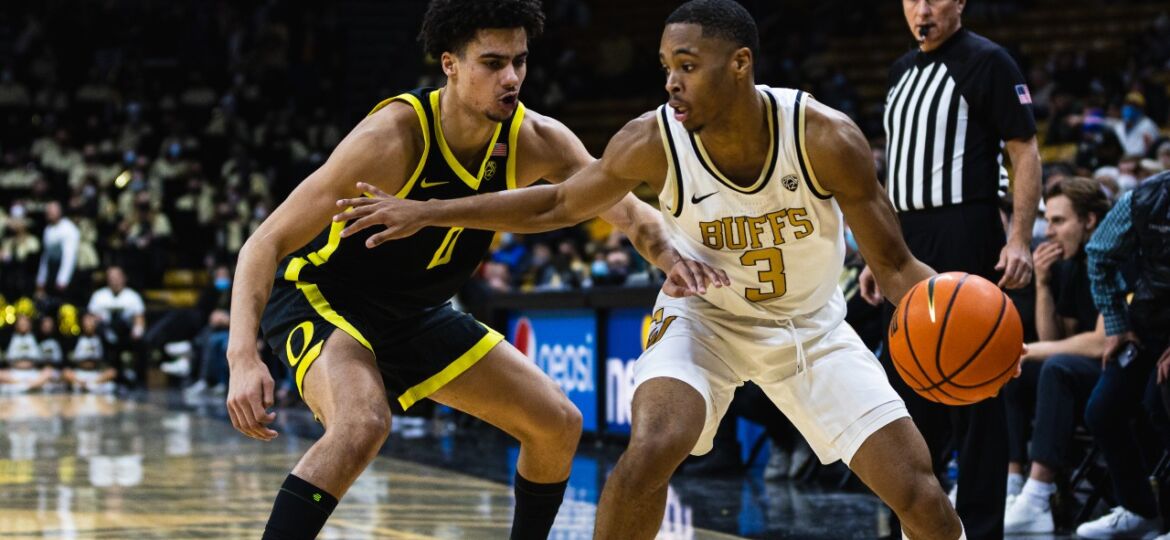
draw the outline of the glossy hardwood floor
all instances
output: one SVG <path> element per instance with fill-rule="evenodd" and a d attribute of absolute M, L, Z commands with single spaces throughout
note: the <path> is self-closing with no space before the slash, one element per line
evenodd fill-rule
<path fill-rule="evenodd" d="M 275 490 L 311 441 L 286 433 L 268 445 L 239 436 L 225 420 L 152 402 L 91 395 L 53 394 L 49 395 L 0 396 L 0 538 L 196 539 L 258 539 L 268 516 Z M 511 488 L 505 485 L 397 459 L 378 457 L 338 507 L 320 538 L 357 539 L 506 538 L 511 518 Z M 559 516 L 553 539 L 590 538 L 596 506 L 587 502 L 567 501 Z M 688 528 L 659 535 L 669 539 L 722 539 L 736 536 Z"/>

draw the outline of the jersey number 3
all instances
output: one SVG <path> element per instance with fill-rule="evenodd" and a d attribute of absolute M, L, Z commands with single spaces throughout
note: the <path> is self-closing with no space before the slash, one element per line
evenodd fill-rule
<path fill-rule="evenodd" d="M 765 288 L 747 288 L 744 295 L 749 301 L 758 302 L 780 297 L 786 293 L 786 277 L 784 273 L 784 263 L 782 251 L 778 248 L 772 247 L 744 252 L 739 261 L 746 267 L 762 267 L 758 274 L 759 281 L 763 284 L 770 285 L 770 291 Z"/>

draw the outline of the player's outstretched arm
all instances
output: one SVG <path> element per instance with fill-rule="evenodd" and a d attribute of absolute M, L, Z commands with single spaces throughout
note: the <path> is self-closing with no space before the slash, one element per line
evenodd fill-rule
<path fill-rule="evenodd" d="M 260 317 L 269 296 L 276 267 L 282 258 L 310 241 L 329 224 L 334 210 L 328 201 L 358 195 L 351 182 L 354 177 L 367 178 L 388 190 L 398 191 L 407 176 L 407 168 L 416 164 L 407 158 L 417 156 L 421 141 L 421 131 L 416 135 L 418 121 L 409 106 L 391 106 L 362 121 L 336 148 L 327 162 L 298 185 L 293 191 L 252 234 L 240 251 L 232 294 L 229 340 L 227 355 L 231 372 L 228 400 L 228 409 L 233 425 L 245 435 L 262 440 L 271 440 L 277 433 L 266 427 L 276 416 L 264 411 L 273 404 L 274 382 L 255 349 Z"/>
<path fill-rule="evenodd" d="M 646 155 L 660 145 L 655 118 L 644 116 L 629 123 L 611 139 L 602 158 L 589 164 L 562 183 L 447 200 L 416 201 L 397 199 L 384 192 L 374 191 L 367 183 L 358 183 L 358 189 L 371 192 L 376 198 L 354 198 L 339 200 L 336 205 L 341 208 L 353 207 L 334 216 L 335 221 L 353 221 L 341 234 L 345 237 L 372 226 L 381 225 L 387 228 L 367 238 L 366 245 L 372 247 L 389 240 L 406 237 L 427 226 L 450 227 L 459 226 L 476 229 L 530 233 L 549 231 L 577 224 L 610 208 L 643 181 L 661 183 L 665 176 L 665 163 L 659 169 Z"/>
<path fill-rule="evenodd" d="M 846 115 L 810 99 L 806 111 L 806 137 L 813 173 L 822 187 L 830 192 L 837 201 L 856 238 L 862 255 L 876 277 L 881 290 L 890 301 L 896 304 L 913 285 L 935 274 L 931 268 L 919 261 L 911 254 L 902 237 L 899 223 L 892 205 L 878 181 L 869 145 L 861 131 Z"/>

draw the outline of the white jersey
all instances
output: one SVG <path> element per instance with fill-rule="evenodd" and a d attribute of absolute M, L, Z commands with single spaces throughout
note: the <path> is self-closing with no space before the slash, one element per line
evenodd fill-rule
<path fill-rule="evenodd" d="M 670 105 L 660 106 L 658 122 L 668 156 L 668 176 L 659 197 L 668 232 L 681 255 L 724 270 L 730 278 L 731 287 L 709 288 L 703 300 L 735 315 L 774 320 L 813 318 L 815 327 L 824 332 L 844 319 L 845 303 L 837 282 L 843 270 L 845 247 L 841 210 L 835 200 L 818 184 L 808 160 L 804 134 L 805 92 L 789 89 L 775 89 L 760 85 L 757 90 L 765 97 L 772 140 L 760 177 L 751 185 L 743 188 L 728 180 L 708 158 L 699 134 L 690 133 L 674 116 Z"/>

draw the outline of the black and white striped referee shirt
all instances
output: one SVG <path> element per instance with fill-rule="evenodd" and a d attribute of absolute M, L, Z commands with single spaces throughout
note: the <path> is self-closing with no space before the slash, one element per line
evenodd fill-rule
<path fill-rule="evenodd" d="M 891 68 L 884 117 L 887 140 L 887 192 L 899 212 L 978 202 L 996 202 L 1001 184 L 1006 189 L 1007 175 L 1002 165 L 1002 141 L 1031 138 L 1036 132 L 1030 94 L 1019 68 L 1003 48 L 985 38 L 965 29 L 961 29 L 939 47 L 928 53 L 915 49 L 900 57 Z"/>

